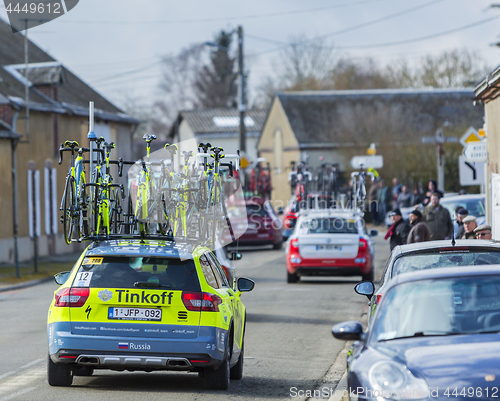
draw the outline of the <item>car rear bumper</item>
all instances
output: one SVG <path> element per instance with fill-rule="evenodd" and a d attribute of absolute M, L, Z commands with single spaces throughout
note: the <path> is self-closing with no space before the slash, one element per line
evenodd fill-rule
<path fill-rule="evenodd" d="M 372 257 L 363 257 L 351 259 L 325 259 L 303 258 L 292 255 L 287 257 L 287 269 L 289 273 L 301 276 L 323 275 L 324 276 L 350 276 L 368 274 L 372 266 Z M 300 263 L 292 263 L 290 259 L 300 259 Z"/>
<path fill-rule="evenodd" d="M 103 369 L 170 370 L 191 370 L 201 367 L 215 367 L 221 365 L 224 355 L 225 345 L 229 338 L 227 330 L 215 327 L 200 327 L 197 338 L 172 338 L 117 336 L 89 335 L 77 334 L 72 333 L 69 321 L 48 324 L 49 354 L 54 362 L 61 363 L 66 363 Z"/>

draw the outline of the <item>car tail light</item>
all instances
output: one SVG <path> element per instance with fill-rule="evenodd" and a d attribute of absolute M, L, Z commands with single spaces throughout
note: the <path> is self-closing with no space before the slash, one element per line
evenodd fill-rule
<path fill-rule="evenodd" d="M 182 300 L 186 308 L 190 311 L 209 311 L 218 312 L 219 310 L 218 306 L 222 303 L 222 299 L 217 295 L 208 293 L 196 292 L 182 292 Z"/>
<path fill-rule="evenodd" d="M 379 305 L 382 297 L 384 295 L 382 294 L 377 294 L 376 300 L 376 304 Z"/>
<path fill-rule="evenodd" d="M 300 253 L 299 251 L 298 242 L 298 238 L 295 238 L 290 241 L 290 252 L 295 252 Z"/>
<path fill-rule="evenodd" d="M 64 288 L 55 293 L 55 307 L 80 307 L 84 305 L 88 298 L 90 293 L 90 288 Z"/>
<path fill-rule="evenodd" d="M 360 238 L 359 243 L 359 249 L 366 249 L 368 247 L 368 243 L 367 242 L 364 238 Z"/>

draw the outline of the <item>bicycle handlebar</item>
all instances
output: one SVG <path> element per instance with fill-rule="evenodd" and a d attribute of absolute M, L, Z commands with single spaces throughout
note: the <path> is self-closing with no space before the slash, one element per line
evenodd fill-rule
<path fill-rule="evenodd" d="M 59 159 L 58 164 L 62 164 L 63 158 L 63 152 L 67 151 L 71 151 L 74 152 L 75 150 L 75 148 L 71 147 L 66 148 L 65 146 L 64 148 L 62 143 L 61 146 L 59 150 Z M 76 150 L 80 153 L 88 152 L 91 150 L 88 148 L 79 148 Z M 101 153 L 104 157 L 104 150 L 102 149 L 96 149 L 92 150 Z"/>

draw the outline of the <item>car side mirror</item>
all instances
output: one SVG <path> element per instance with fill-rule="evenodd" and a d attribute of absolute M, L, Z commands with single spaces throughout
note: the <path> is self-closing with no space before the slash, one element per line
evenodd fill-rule
<path fill-rule="evenodd" d="M 252 280 L 244 277 L 240 277 L 237 281 L 237 285 L 238 291 L 243 292 L 247 292 L 252 291 L 255 285 L 255 282 Z"/>
<path fill-rule="evenodd" d="M 242 258 L 242 254 L 238 252 L 231 252 L 231 260 L 233 261 L 240 260 Z"/>
<path fill-rule="evenodd" d="M 371 230 L 370 231 L 370 236 L 373 237 L 378 236 L 379 232 L 378 234 L 378 230 L 374 229 L 373 229 Z"/>
<path fill-rule="evenodd" d="M 283 215 L 284 213 L 283 207 L 279 206 L 278 208 L 277 206 L 277 211 L 278 215 Z"/>
<path fill-rule="evenodd" d="M 67 271 L 63 272 L 57 273 L 54 275 L 54 279 L 57 284 L 60 285 L 64 284 L 67 280 L 71 272 L 70 271 Z"/>
<path fill-rule="evenodd" d="M 371 299 L 375 291 L 374 284 L 370 281 L 365 281 L 358 283 L 354 288 L 355 292 L 361 295 L 363 295 L 367 296 L 369 300 Z"/>
<path fill-rule="evenodd" d="M 364 341 L 363 325 L 357 321 L 348 321 L 337 324 L 332 327 L 332 335 L 337 339 L 347 341 Z"/>

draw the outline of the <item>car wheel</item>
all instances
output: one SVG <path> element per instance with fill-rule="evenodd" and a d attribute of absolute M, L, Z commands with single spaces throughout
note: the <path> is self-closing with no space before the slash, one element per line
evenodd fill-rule
<path fill-rule="evenodd" d="M 278 250 L 282 249 L 282 243 L 281 241 L 275 244 L 273 244 L 273 249 Z"/>
<path fill-rule="evenodd" d="M 244 343 L 242 343 L 242 346 L 240 355 L 237 363 L 234 367 L 230 369 L 230 378 L 236 380 L 240 380 L 243 376 L 244 353 Z"/>
<path fill-rule="evenodd" d="M 370 270 L 367 274 L 363 274 L 362 277 L 362 281 L 374 281 L 374 266 L 372 266 Z"/>
<path fill-rule="evenodd" d="M 296 273 L 292 274 L 287 271 L 287 283 L 294 283 L 298 282 L 300 278 L 299 277 Z"/>
<path fill-rule="evenodd" d="M 52 361 L 49 354 L 48 356 L 47 373 L 48 377 L 48 381 L 49 385 L 54 386 L 70 386 L 72 383 L 73 377 L 71 369 L 68 365 L 64 364 L 57 364 Z"/>
<path fill-rule="evenodd" d="M 205 370 L 205 377 L 206 387 L 210 389 L 219 390 L 226 390 L 229 388 L 230 376 L 230 358 L 229 345 L 230 339 L 228 339 L 228 343 L 226 347 L 225 357 L 218 369 L 209 369 Z"/>

